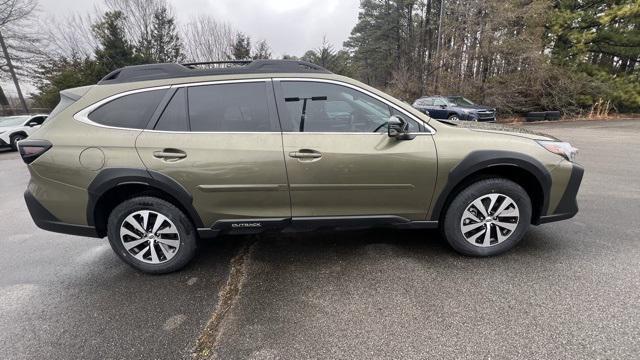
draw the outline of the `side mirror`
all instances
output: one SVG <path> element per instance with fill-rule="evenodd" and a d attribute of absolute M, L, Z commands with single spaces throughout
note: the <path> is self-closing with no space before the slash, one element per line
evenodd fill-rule
<path fill-rule="evenodd" d="M 398 116 L 394 115 L 389 118 L 388 123 L 388 136 L 391 138 L 395 138 L 399 140 L 412 140 L 415 136 L 408 133 L 409 128 L 409 124 L 405 120 Z"/>
<path fill-rule="evenodd" d="M 447 105 L 445 104 L 443 104 L 439 106 L 443 109 L 446 109 L 447 107 Z"/>

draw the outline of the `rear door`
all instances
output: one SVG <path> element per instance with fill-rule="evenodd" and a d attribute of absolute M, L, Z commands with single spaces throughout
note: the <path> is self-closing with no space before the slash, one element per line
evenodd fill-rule
<path fill-rule="evenodd" d="M 283 156 L 281 134 L 270 80 L 223 82 L 174 87 L 171 99 L 152 129 L 143 131 L 137 139 L 137 149 L 147 168 L 173 178 L 193 195 L 193 205 L 207 227 L 219 220 L 265 218 L 289 218 L 291 214 L 285 166 Z"/>
<path fill-rule="evenodd" d="M 292 80 L 280 79 L 275 85 L 279 113 L 283 128 L 283 141 L 291 195 L 292 213 L 293 217 L 350 217 L 397 216 L 411 220 L 424 220 L 434 188 L 437 162 L 435 146 L 431 134 L 419 133 L 420 127 L 416 120 L 374 95 L 351 85 L 327 80 L 299 79 Z M 398 114 L 410 123 L 410 130 L 418 134 L 413 140 L 399 140 L 388 137 L 386 125 L 391 114 Z"/>

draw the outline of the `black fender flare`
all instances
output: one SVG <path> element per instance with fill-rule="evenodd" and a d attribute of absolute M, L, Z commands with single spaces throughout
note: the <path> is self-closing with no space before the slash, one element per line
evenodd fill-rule
<path fill-rule="evenodd" d="M 431 219 L 437 221 L 439 220 L 446 205 L 452 191 L 468 177 L 473 174 L 486 169 L 497 166 L 510 166 L 517 167 L 526 171 L 534 176 L 541 188 L 543 194 L 542 205 L 540 211 L 540 216 L 547 213 L 549 202 L 549 196 L 552 183 L 552 179 L 550 173 L 539 161 L 532 157 L 518 152 L 486 150 L 487 151 L 474 151 L 467 156 L 456 166 L 450 172 L 445 187 L 436 200 L 433 209 Z"/>
<path fill-rule="evenodd" d="M 179 202 L 182 207 L 187 211 L 190 218 L 194 221 L 194 225 L 198 228 L 204 227 L 201 219 L 193 206 L 193 197 L 183 186 L 173 179 L 161 173 L 150 170 L 127 168 L 110 168 L 100 171 L 88 187 L 88 200 L 86 212 L 87 221 L 88 225 L 95 226 L 95 207 L 102 196 L 108 191 L 118 186 L 130 184 L 135 184 L 144 185 L 155 188 L 168 194 Z"/>
<path fill-rule="evenodd" d="M 18 131 L 17 131 L 13 133 L 9 136 L 9 140 L 10 139 L 17 135 L 21 134 L 25 136 L 26 137 L 28 137 L 28 135 L 24 130 L 20 130 Z"/>

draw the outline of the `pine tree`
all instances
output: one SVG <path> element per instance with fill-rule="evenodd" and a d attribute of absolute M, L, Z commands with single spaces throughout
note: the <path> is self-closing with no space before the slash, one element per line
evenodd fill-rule
<path fill-rule="evenodd" d="M 252 57 L 254 60 L 261 59 L 270 59 L 271 57 L 271 51 L 270 47 L 266 41 L 267 40 L 261 40 L 263 41 L 259 41 L 255 47 Z"/>
<path fill-rule="evenodd" d="M 246 36 L 242 33 L 237 33 L 235 42 L 231 46 L 229 58 L 233 60 L 247 60 L 251 58 L 251 40 L 249 36 Z"/>
<path fill-rule="evenodd" d="M 123 13 L 119 11 L 111 11 L 105 13 L 100 21 L 92 26 L 94 34 L 98 40 L 100 45 L 95 51 L 95 58 L 97 62 L 107 73 L 118 68 L 130 65 L 142 63 L 142 58 L 134 53 L 134 48 L 127 39 L 124 27 L 125 17 Z"/>
<path fill-rule="evenodd" d="M 169 15 L 166 7 L 162 7 L 155 12 L 153 18 L 150 42 L 150 61 L 156 63 L 177 62 L 183 59 L 182 49 L 182 44 L 176 29 L 175 19 Z"/>
<path fill-rule="evenodd" d="M 86 57 L 74 56 L 70 58 L 61 58 L 40 66 L 36 73 L 36 83 L 37 93 L 31 95 L 36 106 L 49 109 L 53 109 L 60 100 L 59 92 L 66 89 L 76 87 L 95 84 L 98 81 L 105 75 L 104 69 L 96 63 L 96 61 Z"/>

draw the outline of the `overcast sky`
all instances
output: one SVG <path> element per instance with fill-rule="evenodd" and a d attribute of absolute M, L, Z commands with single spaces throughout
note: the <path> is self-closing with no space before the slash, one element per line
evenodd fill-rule
<path fill-rule="evenodd" d="M 338 49 L 348 37 L 357 20 L 359 0 L 194 0 L 168 0 L 180 22 L 185 22 L 191 17 L 198 14 L 210 14 L 219 20 L 229 22 L 235 29 L 250 35 L 255 41 L 265 39 L 271 46 L 274 57 L 285 54 L 301 56 L 308 49 L 316 48 L 321 44 L 323 36 Z M 95 7 L 103 4 L 103 0 L 40 0 L 40 15 L 62 18 L 73 12 L 85 13 L 93 11 Z"/>
<path fill-rule="evenodd" d="M 191 17 L 201 14 L 210 14 L 218 20 L 227 22 L 236 30 L 251 36 L 254 43 L 259 40 L 267 40 L 271 47 L 273 57 L 280 57 L 284 54 L 302 56 L 307 50 L 319 47 L 324 36 L 337 50 L 341 48 L 357 21 L 360 0 L 167 0 L 180 23 L 186 23 Z M 94 13 L 97 8 L 104 8 L 102 0 L 39 0 L 39 16 L 44 19 L 43 24 L 47 24 L 46 19 L 54 18 L 63 22 L 64 18 L 75 13 L 81 14 Z M 0 82 L 5 94 L 13 96 L 16 94 L 13 84 L 9 81 Z M 21 79 L 21 85 L 26 96 L 36 89 L 25 79 Z"/>

